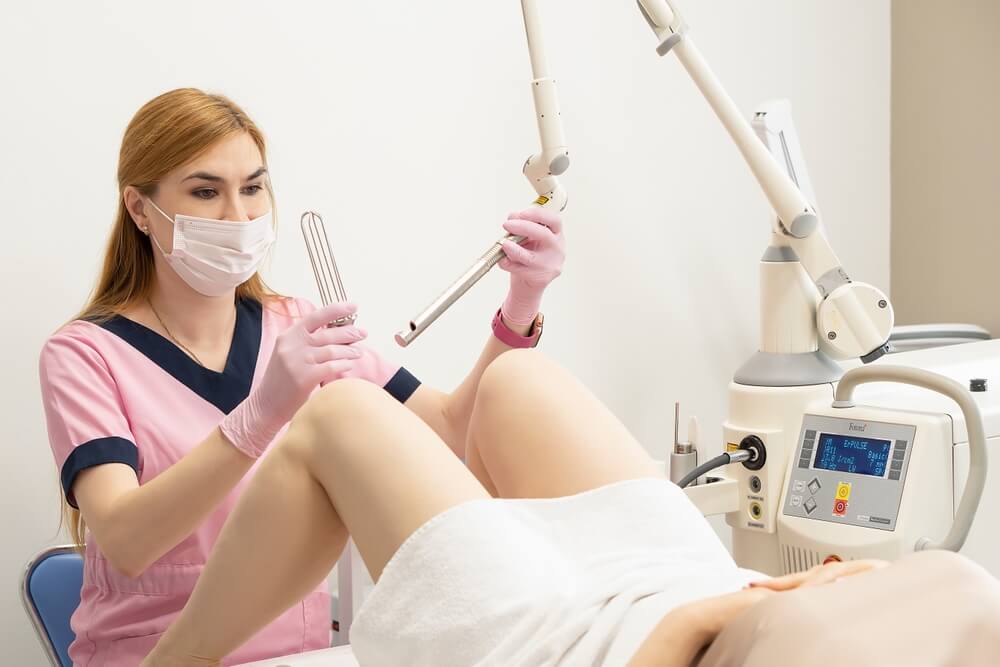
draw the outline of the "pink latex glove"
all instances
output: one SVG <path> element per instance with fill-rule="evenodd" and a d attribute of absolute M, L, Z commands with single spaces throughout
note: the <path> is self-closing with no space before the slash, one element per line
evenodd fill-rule
<path fill-rule="evenodd" d="M 538 207 L 532 207 L 510 215 L 502 227 L 509 233 L 526 238 L 519 244 L 507 239 L 502 245 L 506 256 L 498 265 L 511 274 L 510 289 L 501 308 L 502 317 L 508 324 L 524 325 L 532 322 L 539 311 L 542 295 L 546 287 L 561 273 L 565 258 L 565 241 L 562 231 L 562 219 L 558 212 Z"/>
<path fill-rule="evenodd" d="M 401 366 L 385 359 L 372 349 L 358 343 L 351 346 L 361 351 L 361 355 L 353 361 L 345 371 L 336 377 L 323 381 L 322 386 L 339 378 L 353 378 L 364 379 L 383 388 L 396 374 L 400 370 Z M 307 313 L 315 312 L 315 306 L 308 301 L 300 300 L 300 307 Z"/>
<path fill-rule="evenodd" d="M 350 378 L 358 378 L 366 380 L 384 388 L 402 367 L 398 364 L 389 361 L 379 355 L 376 351 L 361 344 L 356 344 L 351 347 L 361 351 L 361 356 L 357 359 L 352 361 L 349 368 L 341 377 Z"/>
<path fill-rule="evenodd" d="M 328 323 L 355 313 L 358 308 L 352 303 L 336 303 L 310 312 L 299 321 L 277 337 L 267 368 L 258 387 L 249 396 L 224 418 L 220 425 L 223 435 L 239 450 L 252 458 L 258 458 L 281 429 L 289 421 L 317 387 L 343 376 L 363 355 L 363 351 L 351 346 L 368 336 L 364 330 L 356 326 L 326 327 Z"/>

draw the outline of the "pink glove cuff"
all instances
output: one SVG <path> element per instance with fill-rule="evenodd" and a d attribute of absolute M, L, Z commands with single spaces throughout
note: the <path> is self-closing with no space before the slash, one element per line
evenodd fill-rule
<path fill-rule="evenodd" d="M 517 325 L 525 325 L 533 322 L 540 309 L 542 294 L 542 290 L 518 289 L 512 285 L 501 307 L 503 318 L 509 323 Z"/>
<path fill-rule="evenodd" d="M 266 412 L 260 409 L 258 392 L 254 391 L 222 420 L 219 427 L 223 435 L 234 447 L 247 456 L 253 459 L 257 459 L 261 456 L 283 427 L 284 423 L 277 424 L 262 417 Z"/>
<path fill-rule="evenodd" d="M 400 369 L 400 365 L 388 361 L 372 349 L 356 343 L 353 347 L 361 350 L 362 356 L 353 362 L 351 369 L 345 373 L 344 377 L 364 379 L 381 387 L 385 386 L 389 381 Z"/>

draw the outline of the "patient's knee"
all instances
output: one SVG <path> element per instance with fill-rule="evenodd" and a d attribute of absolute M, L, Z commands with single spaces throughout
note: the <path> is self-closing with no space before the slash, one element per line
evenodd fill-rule
<path fill-rule="evenodd" d="M 285 448 L 289 453 L 309 456 L 317 452 L 326 452 L 347 440 L 347 435 L 360 424 L 376 419 L 395 403 L 383 389 L 365 380 L 350 378 L 335 381 L 316 391 L 294 417 L 287 435 Z"/>
<path fill-rule="evenodd" d="M 384 409 L 385 405 L 391 402 L 383 389 L 365 380 L 354 378 L 344 378 L 331 383 L 318 390 L 307 402 L 300 413 L 304 419 L 332 428 L 348 425 L 351 419 L 357 419 L 363 414 Z"/>
<path fill-rule="evenodd" d="M 524 387 L 531 378 L 538 377 L 543 368 L 552 362 L 539 352 L 531 349 L 515 349 L 504 353 L 491 362 L 484 372 L 479 384 L 477 394 L 488 397 L 508 394 L 513 390 Z"/>

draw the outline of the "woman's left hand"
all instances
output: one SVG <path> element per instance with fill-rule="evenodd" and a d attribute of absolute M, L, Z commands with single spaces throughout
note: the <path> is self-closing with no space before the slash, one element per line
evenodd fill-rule
<path fill-rule="evenodd" d="M 350 368 L 341 376 L 345 378 L 356 378 L 366 380 L 381 387 L 385 386 L 401 368 L 399 364 L 382 357 L 378 352 L 364 345 L 358 343 L 351 346 L 361 352 L 361 356 L 351 362 Z"/>
<path fill-rule="evenodd" d="M 705 643 L 710 642 L 723 630 L 728 623 L 751 607 L 775 594 L 774 590 L 763 587 L 754 587 L 689 603 L 678 608 L 679 614 L 688 616 L 691 628 L 701 634 Z"/>
<path fill-rule="evenodd" d="M 503 248 L 507 257 L 500 261 L 499 266 L 511 274 L 510 289 L 502 308 L 502 316 L 509 324 L 527 324 L 533 321 L 539 310 L 543 290 L 561 273 L 565 259 L 565 241 L 562 231 L 562 219 L 558 212 L 535 206 L 509 215 L 503 227 L 508 233 L 526 238 L 519 244 L 511 240 L 503 241 Z"/>
<path fill-rule="evenodd" d="M 749 588 L 731 593 L 689 602 L 673 609 L 664 616 L 656 627 L 652 630 L 629 662 L 627 667 L 662 667 L 666 665 L 690 665 L 701 650 L 712 642 L 732 620 L 752 607 L 777 593 L 767 588 Z"/>
<path fill-rule="evenodd" d="M 873 559 L 861 559 L 849 561 L 837 561 L 815 566 L 807 570 L 766 580 L 751 583 L 750 588 L 764 588 L 780 592 L 805 587 L 819 586 L 836 581 L 843 578 L 882 568 L 889 565 L 888 561 Z"/>

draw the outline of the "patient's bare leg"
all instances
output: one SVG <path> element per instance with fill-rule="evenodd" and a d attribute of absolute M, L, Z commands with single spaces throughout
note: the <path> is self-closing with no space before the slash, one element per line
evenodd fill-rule
<path fill-rule="evenodd" d="M 514 350 L 501 355 L 487 369 L 480 382 L 468 435 L 467 460 L 469 467 L 491 492 L 501 497 L 555 497 L 573 494 L 615 482 L 645 477 L 663 477 L 663 472 L 617 418 L 572 375 L 539 353 L 531 350 Z"/>
<path fill-rule="evenodd" d="M 489 497 L 485 490 L 426 424 L 375 386 L 360 380 L 341 380 L 320 391 L 297 415 L 286 437 L 267 456 L 224 527 L 187 606 L 147 660 L 148 665 L 214 664 L 307 594 L 329 572 L 343 548 L 348 532 L 352 535 L 372 576 L 376 578 L 403 541 L 425 521 L 464 501 Z"/>

